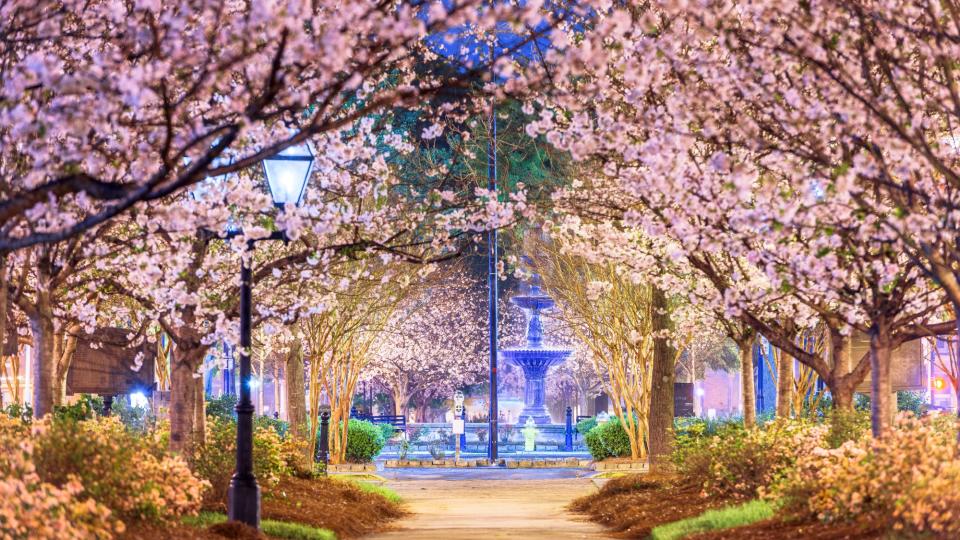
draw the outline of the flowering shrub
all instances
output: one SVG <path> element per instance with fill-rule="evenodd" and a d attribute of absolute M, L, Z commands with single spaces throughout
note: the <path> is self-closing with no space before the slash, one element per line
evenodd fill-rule
<path fill-rule="evenodd" d="M 205 484 L 193 475 L 184 461 L 155 446 L 150 438 L 137 436 L 126 429 L 117 417 L 77 421 L 67 417 L 53 417 L 39 422 L 41 429 L 36 438 L 36 447 L 33 457 L 40 479 L 62 487 L 78 481 L 83 493 L 112 510 L 114 514 L 126 519 L 164 521 L 195 513 L 199 510 Z"/>
<path fill-rule="evenodd" d="M 317 475 L 316 465 L 310 455 L 308 441 L 289 434 L 281 440 L 280 453 L 280 457 L 283 463 L 283 468 L 290 474 L 299 478 L 311 478 Z"/>
<path fill-rule="evenodd" d="M 816 448 L 799 456 L 794 468 L 786 473 L 764 496 L 771 499 L 781 499 L 789 511 L 827 521 L 856 519 L 876 523 L 886 523 L 891 529 L 946 534 L 956 538 L 960 531 L 960 492 L 955 488 L 960 482 L 960 461 L 956 454 L 956 420 L 947 416 L 918 419 L 909 414 L 902 414 L 898 419 L 896 427 L 882 439 L 876 440 L 867 437 L 845 443 L 836 449 Z"/>
<path fill-rule="evenodd" d="M 745 429 L 739 424 L 729 424 L 719 427 L 715 436 L 698 438 L 690 441 L 680 449 L 682 456 L 675 459 L 680 473 L 691 480 L 702 484 L 704 495 L 715 497 L 748 498 L 756 497 L 759 488 L 768 485 L 791 468 L 800 455 L 809 453 L 822 446 L 828 427 L 801 420 L 789 420 L 777 419 L 759 428 Z"/>
<path fill-rule="evenodd" d="M 839 409 L 834 409 L 829 412 L 828 418 L 830 425 L 830 431 L 826 440 L 827 446 L 831 448 L 836 448 L 846 442 L 859 439 L 869 432 L 871 424 L 869 410 L 860 410 L 846 411 Z"/>
<path fill-rule="evenodd" d="M 675 436 L 672 460 L 677 467 L 681 468 L 691 452 L 695 453 L 701 451 L 700 447 L 709 440 L 725 430 L 742 429 L 742 420 L 714 419 L 706 419 L 694 417 L 681 417 L 675 419 L 673 428 Z"/>
<path fill-rule="evenodd" d="M 30 432 L 20 420 L 0 414 L 0 537 L 13 540 L 108 539 L 124 531 L 123 523 L 113 518 L 110 509 L 85 496 L 83 486 L 73 477 L 59 487 L 43 481 L 37 473 L 33 463 L 33 444 Z M 40 434 L 44 428 L 38 425 L 33 433 Z"/>
<path fill-rule="evenodd" d="M 236 423 L 229 419 L 207 416 L 206 439 L 204 445 L 196 451 L 191 464 L 195 472 L 208 483 L 203 494 L 203 507 L 210 509 L 224 509 L 230 481 L 236 468 Z M 257 426 L 254 430 L 254 471 L 260 484 L 276 484 L 281 476 L 288 473 L 284 458 L 285 454 L 281 438 L 271 426 Z"/>

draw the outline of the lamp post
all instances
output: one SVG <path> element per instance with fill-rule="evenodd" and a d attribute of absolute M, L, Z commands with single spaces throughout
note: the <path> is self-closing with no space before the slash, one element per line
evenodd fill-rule
<path fill-rule="evenodd" d="M 498 400 L 498 298 L 498 233 L 496 228 L 492 228 L 488 233 L 487 243 L 488 251 L 488 303 L 489 347 L 489 381 L 490 403 L 488 423 L 489 437 L 487 453 L 491 465 L 495 465 L 498 459 L 498 417 L 499 413 Z M 488 190 L 497 198 L 497 151 L 496 147 L 497 129 L 495 102 L 491 102 L 490 129 L 487 151 L 488 173 Z M 490 50 L 490 67 L 492 73 L 494 60 L 494 49 L 491 43 Z"/>
<path fill-rule="evenodd" d="M 239 311 L 240 317 L 240 344 L 239 358 L 240 396 L 236 406 L 237 418 L 236 469 L 229 486 L 227 506 L 229 519 L 239 521 L 259 529 L 260 522 L 260 490 L 253 471 L 253 419 L 254 407 L 251 397 L 251 375 L 252 277 L 250 256 L 242 257 Z M 313 163 L 313 157 L 306 144 L 288 148 L 262 162 L 273 203 L 282 210 L 288 204 L 297 205 L 301 202 Z M 267 237 L 248 240 L 246 248 L 248 252 L 253 250 L 255 242 L 261 240 L 286 240 L 284 231 L 275 231 Z M 228 236 L 236 236 L 240 231 L 232 231 Z"/>

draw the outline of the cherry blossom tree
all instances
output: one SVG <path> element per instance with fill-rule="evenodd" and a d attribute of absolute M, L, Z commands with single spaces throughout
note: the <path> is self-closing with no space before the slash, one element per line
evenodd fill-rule
<path fill-rule="evenodd" d="M 366 378 L 376 381 L 390 392 L 394 407 L 394 415 L 408 415 L 410 400 L 416 397 L 448 397 L 453 391 L 476 383 L 485 371 L 485 358 L 481 353 L 487 338 L 483 291 L 480 281 L 457 276 L 465 270 L 460 264 L 439 271 L 417 287 L 417 291 L 408 297 L 393 315 L 375 345 Z"/>
<path fill-rule="evenodd" d="M 22 313 L 32 339 L 32 363 L 34 378 L 32 403 L 35 415 L 39 417 L 52 411 L 53 407 L 63 403 L 67 373 L 79 338 L 94 333 L 97 323 L 96 293 L 88 288 L 94 282 L 95 260 L 89 256 L 93 235 L 80 235 L 66 241 L 34 247 L 9 256 L 10 272 L 2 294 L 11 309 L 14 305 Z"/>
<path fill-rule="evenodd" d="M 572 348 L 572 352 L 565 361 L 550 372 L 549 383 L 557 390 L 562 392 L 565 388 L 570 387 L 574 389 L 576 404 L 574 408 L 577 415 L 586 413 L 588 400 L 599 395 L 603 390 L 603 382 L 595 368 L 595 363 L 591 356 L 592 352 L 561 319 L 545 313 L 545 334 L 552 346 L 563 346 Z"/>
<path fill-rule="evenodd" d="M 540 3 L 426 2 L 420 5 L 367 2 L 307 2 L 254 3 L 208 0 L 127 3 L 116 1 L 43 0 L 30 3 L 5 3 L 0 9 L 0 73 L 5 84 L 0 89 L 0 149 L 0 251 L 61 240 L 92 228 L 145 202 L 162 200 L 207 178 L 241 171 L 286 148 L 311 141 L 318 156 L 344 152 L 341 135 L 359 121 L 394 105 L 428 105 L 431 98 L 446 90 L 465 87 L 494 64 L 510 83 L 496 87 L 497 93 L 522 92 L 542 76 L 545 59 L 521 69 L 509 56 L 537 40 L 546 39 L 573 15 L 573 11 L 542 9 Z M 484 56 L 446 46 L 463 29 L 492 27 L 495 23 L 511 25 L 524 33 L 511 45 Z M 453 69 L 416 72 L 416 63 L 445 60 Z"/>
<path fill-rule="evenodd" d="M 829 3 L 822 13 L 801 3 L 728 3 L 702 2 L 690 4 L 659 3 L 615 14 L 610 22 L 616 46 L 591 52 L 595 77 L 575 83 L 567 99 L 554 101 L 563 109 L 579 112 L 558 116 L 546 108 L 540 120 L 530 125 L 581 160 L 589 156 L 603 162 L 602 174 L 615 180 L 620 197 L 613 205 L 626 225 L 639 227 L 651 235 L 666 234 L 675 241 L 682 259 L 717 289 L 727 313 L 819 372 L 842 406 L 870 363 L 874 373 L 874 433 L 880 435 L 889 423 L 889 352 L 898 344 L 939 328 L 933 314 L 943 299 L 919 272 L 926 266 L 888 222 L 904 212 L 885 186 L 906 173 L 907 155 L 894 148 L 891 160 L 879 165 L 870 154 L 884 135 L 873 132 L 862 104 L 880 94 L 864 80 L 855 91 L 831 89 L 852 72 L 854 79 L 871 70 L 863 70 L 861 40 L 847 40 L 840 28 L 864 29 L 871 9 Z M 790 308 L 808 328 L 817 317 L 829 324 L 835 336 L 827 360 L 800 350 L 792 343 L 796 332 L 775 312 L 760 315 L 750 305 L 787 297 L 799 308 Z M 851 329 L 867 330 L 871 337 L 871 353 L 851 369 L 840 367 L 838 349 Z M 752 275 L 763 277 L 759 287 L 740 287 L 741 278 Z M 891 24 L 883 29 L 897 35 L 905 31 Z M 829 61 L 839 72 L 819 71 Z M 885 103 L 900 106 L 893 93 Z M 876 171 L 890 171 L 878 182 Z"/>

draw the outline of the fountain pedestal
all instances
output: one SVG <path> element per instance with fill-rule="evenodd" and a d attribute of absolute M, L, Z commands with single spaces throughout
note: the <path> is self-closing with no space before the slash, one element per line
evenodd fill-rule
<path fill-rule="evenodd" d="M 551 420 L 546 408 L 545 381 L 549 368 L 564 361 L 571 353 L 570 349 L 563 348 L 543 347 L 543 327 L 539 312 L 554 306 L 554 301 L 540 290 L 538 275 L 534 277 L 528 294 L 515 296 L 511 300 L 514 304 L 523 309 L 527 315 L 526 347 L 505 348 L 500 351 L 500 358 L 520 367 L 524 373 L 525 383 L 524 408 L 518 420 L 518 424 L 525 424 L 528 419 L 532 419 L 537 424 L 549 424 Z"/>

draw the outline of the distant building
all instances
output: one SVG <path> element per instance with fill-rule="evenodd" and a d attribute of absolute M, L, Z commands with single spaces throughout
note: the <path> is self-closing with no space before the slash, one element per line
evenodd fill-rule
<path fill-rule="evenodd" d="M 694 395 L 694 411 L 697 416 L 712 418 L 721 418 L 742 415 L 741 380 L 739 371 L 727 371 L 712 369 L 706 369 L 705 378 L 695 382 Z"/>
<path fill-rule="evenodd" d="M 948 372 L 943 369 L 944 366 L 949 366 L 956 361 L 958 351 L 956 338 L 945 339 L 938 338 L 934 340 L 927 340 L 927 355 L 929 362 L 930 378 L 930 387 L 929 391 L 931 408 L 950 410 L 956 410 L 957 404 L 956 394 L 951 384 Z"/>

